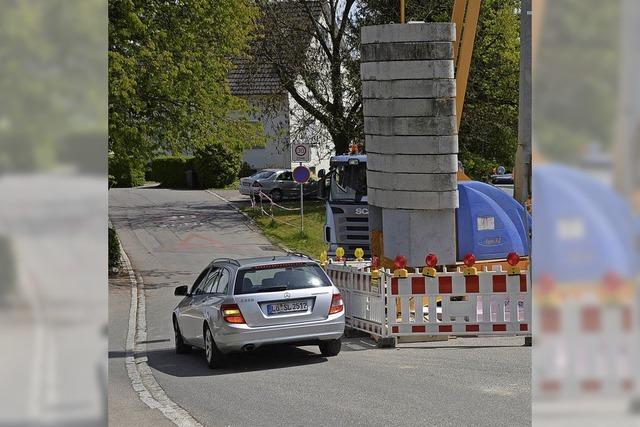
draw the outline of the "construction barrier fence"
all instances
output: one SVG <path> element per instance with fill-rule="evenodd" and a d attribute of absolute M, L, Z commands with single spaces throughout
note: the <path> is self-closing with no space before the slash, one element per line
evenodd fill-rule
<path fill-rule="evenodd" d="M 523 271 L 519 274 L 509 275 L 498 265 L 491 271 L 480 271 L 473 275 L 466 275 L 460 270 L 439 273 L 434 277 L 425 276 L 419 271 L 408 273 L 406 277 L 396 277 L 388 270 L 379 270 L 374 278 L 369 268 L 333 263 L 326 266 L 329 276 L 342 293 L 345 304 L 347 326 L 380 337 L 395 337 L 413 335 L 480 336 L 531 336 L 531 292 L 528 271 Z"/>

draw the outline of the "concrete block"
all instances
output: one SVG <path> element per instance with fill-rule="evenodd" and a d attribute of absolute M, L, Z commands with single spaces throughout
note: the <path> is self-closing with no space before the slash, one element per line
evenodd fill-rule
<path fill-rule="evenodd" d="M 455 116 L 440 116 L 437 117 L 364 117 L 364 124 L 365 133 L 371 135 L 385 135 L 392 136 L 410 135 L 443 136 L 457 134 L 457 125 Z"/>
<path fill-rule="evenodd" d="M 399 61 L 418 60 L 442 60 L 453 59 L 453 47 L 451 42 L 414 42 L 410 43 L 389 43 L 367 44 L 362 46 L 361 53 L 361 62 Z"/>
<path fill-rule="evenodd" d="M 387 190 L 368 188 L 368 204 L 383 208 L 396 209 L 431 210 L 450 209 L 454 209 L 458 207 L 458 195 L 457 191 L 439 192 L 427 192 L 407 191 Z"/>
<path fill-rule="evenodd" d="M 437 255 L 441 264 L 451 264 L 456 262 L 455 212 L 451 209 L 418 211 L 412 210 L 383 209 L 383 218 L 384 230 L 383 241 L 385 256 L 392 259 L 398 255 L 406 255 L 409 267 L 423 267 L 426 254 L 433 253 Z"/>
<path fill-rule="evenodd" d="M 367 99 L 363 100 L 363 113 L 365 117 L 374 117 L 378 116 L 385 117 L 393 117 L 454 116 L 456 112 L 455 107 L 455 98 L 429 98 L 427 99 Z"/>
<path fill-rule="evenodd" d="M 384 155 L 373 153 L 368 153 L 368 162 L 367 166 L 368 170 L 390 173 L 456 173 L 458 165 L 457 154 L 421 155 L 402 154 Z"/>
<path fill-rule="evenodd" d="M 458 152 L 458 135 L 444 136 L 393 136 L 365 135 L 365 145 L 367 153 L 386 154 L 453 154 Z"/>
<path fill-rule="evenodd" d="M 361 64 L 361 78 L 363 81 L 372 80 L 391 80 L 414 79 L 441 79 L 454 78 L 454 65 L 452 60 L 431 60 L 427 61 L 404 61 L 382 62 L 369 62 Z"/>
<path fill-rule="evenodd" d="M 456 173 L 440 174 L 424 174 L 420 173 L 400 174 L 390 173 L 368 170 L 367 175 L 367 184 L 369 188 L 389 190 L 406 191 L 440 192 L 445 191 L 453 191 L 457 189 L 457 184 Z"/>
<path fill-rule="evenodd" d="M 455 97 L 456 93 L 455 79 L 442 79 L 438 80 L 403 80 L 381 81 L 362 81 L 362 94 L 364 99 L 395 99 L 418 98 L 448 98 Z"/>
<path fill-rule="evenodd" d="M 369 231 L 383 231 L 382 218 L 382 209 L 376 206 L 369 205 L 368 209 Z"/>
<path fill-rule="evenodd" d="M 455 41 L 455 24 L 451 23 L 417 23 L 413 24 L 392 24 L 361 27 L 361 44 L 396 42 L 450 41 Z"/>

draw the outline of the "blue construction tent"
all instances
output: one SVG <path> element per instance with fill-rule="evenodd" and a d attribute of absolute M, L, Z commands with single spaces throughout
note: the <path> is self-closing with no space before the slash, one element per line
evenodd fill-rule
<path fill-rule="evenodd" d="M 457 230 L 457 244 L 458 260 L 463 259 L 464 255 L 470 252 L 475 255 L 477 260 L 503 259 L 511 252 L 515 252 L 522 256 L 529 256 L 528 232 L 531 228 L 531 217 L 519 203 L 501 189 L 492 185 L 475 181 L 462 181 L 458 183 L 459 197 L 459 207 L 456 212 Z"/>
<path fill-rule="evenodd" d="M 636 245 L 639 235 L 638 223 L 629 204 L 613 190 L 584 172 L 564 166 L 548 164 L 535 167 L 533 176 L 534 208 L 534 219 L 532 255 L 532 268 L 535 280 L 543 275 L 549 276 L 556 282 L 598 282 L 606 275 L 612 273 L 622 278 L 631 278 L 638 270 L 638 255 Z"/>

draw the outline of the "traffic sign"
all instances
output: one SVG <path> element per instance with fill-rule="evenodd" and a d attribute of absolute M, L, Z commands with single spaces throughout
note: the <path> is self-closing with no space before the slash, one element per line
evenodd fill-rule
<path fill-rule="evenodd" d="M 293 177 L 295 182 L 299 184 L 303 184 L 307 182 L 310 178 L 310 170 L 305 166 L 297 166 L 293 171 Z"/>
<path fill-rule="evenodd" d="M 301 143 L 296 143 L 292 145 L 292 162 L 310 162 L 310 148 L 309 144 Z"/>

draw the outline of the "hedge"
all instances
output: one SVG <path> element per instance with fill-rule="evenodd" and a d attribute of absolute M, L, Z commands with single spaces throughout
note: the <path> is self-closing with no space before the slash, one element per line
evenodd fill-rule
<path fill-rule="evenodd" d="M 183 188 L 187 187 L 186 174 L 187 170 L 193 170 L 194 166 L 193 157 L 171 156 L 161 156 L 154 159 L 151 163 L 151 168 L 150 179 L 154 181 L 160 182 L 162 186 L 174 188 Z"/>
<path fill-rule="evenodd" d="M 0 235 L 0 304 L 4 303 L 9 295 L 13 291 L 17 284 L 16 261 L 11 242 L 9 237 Z"/>
<path fill-rule="evenodd" d="M 109 156 L 108 162 L 110 185 L 118 187 L 130 187 L 145 185 L 145 165 L 143 161 L 127 158 Z"/>
<path fill-rule="evenodd" d="M 112 228 L 108 226 L 108 263 L 109 271 L 119 270 L 121 266 L 121 262 L 119 245 L 117 236 L 116 231 Z"/>
<path fill-rule="evenodd" d="M 241 162 L 241 154 L 219 143 L 212 143 L 198 149 L 194 154 L 194 164 L 200 185 L 204 188 L 222 188 L 232 183 L 238 178 Z"/>

